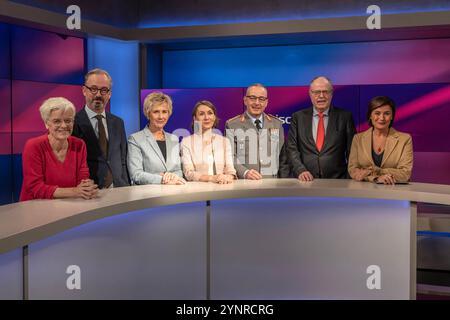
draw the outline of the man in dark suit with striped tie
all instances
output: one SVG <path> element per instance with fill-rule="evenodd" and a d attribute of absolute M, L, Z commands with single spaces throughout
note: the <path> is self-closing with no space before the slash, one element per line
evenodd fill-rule
<path fill-rule="evenodd" d="M 295 112 L 292 116 L 288 137 L 287 146 L 287 154 L 295 177 L 302 181 L 311 181 L 315 178 L 348 178 L 347 167 L 350 150 L 353 137 L 356 131 L 351 112 L 337 108 L 331 105 L 333 94 L 333 87 L 330 80 L 323 76 L 314 78 L 311 82 L 309 93 L 313 107 Z"/>
<path fill-rule="evenodd" d="M 126 186 L 130 185 L 126 162 L 127 156 L 127 143 L 123 120 L 114 115 L 104 110 L 111 96 L 112 81 L 111 77 L 105 70 L 99 69 L 93 69 L 86 74 L 82 91 L 86 101 L 85 107 L 76 114 L 73 135 L 79 137 L 85 141 L 87 148 L 87 161 L 89 168 L 90 176 L 100 188 L 105 188 Z"/>

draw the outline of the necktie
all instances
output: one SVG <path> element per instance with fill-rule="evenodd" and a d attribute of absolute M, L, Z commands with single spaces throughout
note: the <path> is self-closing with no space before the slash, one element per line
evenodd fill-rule
<path fill-rule="evenodd" d="M 324 126 L 324 116 L 323 112 L 319 112 L 318 115 L 319 115 L 319 119 L 317 131 L 316 144 L 317 150 L 320 152 L 323 146 L 324 142 L 325 131 Z"/>
<path fill-rule="evenodd" d="M 255 122 L 256 127 L 258 131 L 263 128 L 261 126 L 261 121 L 258 119 L 256 119 Z"/>
<path fill-rule="evenodd" d="M 99 144 L 104 157 L 106 160 L 108 157 L 108 141 L 106 137 L 106 132 L 102 119 L 102 115 L 96 115 L 96 118 L 98 122 Z M 108 165 L 108 168 L 107 173 L 104 179 L 104 185 L 103 187 L 107 188 L 111 185 L 113 180 L 112 175 L 112 173 Z"/>

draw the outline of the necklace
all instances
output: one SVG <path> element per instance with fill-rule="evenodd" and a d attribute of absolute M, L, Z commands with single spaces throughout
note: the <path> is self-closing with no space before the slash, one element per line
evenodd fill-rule
<path fill-rule="evenodd" d="M 164 133 L 160 132 L 157 132 L 155 135 L 156 140 L 160 141 L 164 141 L 165 140 L 165 136 Z"/>
<path fill-rule="evenodd" d="M 165 141 L 165 135 L 163 130 L 152 131 L 151 126 L 150 128 L 150 124 L 149 123 L 148 128 L 153 135 L 155 139 L 155 140 L 160 141 Z"/>
<path fill-rule="evenodd" d="M 374 133 L 374 131 L 372 131 L 372 141 L 373 147 L 376 153 L 379 154 L 384 150 L 384 146 L 386 142 L 387 136 L 389 133 L 385 136 L 384 135 L 376 136 Z"/>

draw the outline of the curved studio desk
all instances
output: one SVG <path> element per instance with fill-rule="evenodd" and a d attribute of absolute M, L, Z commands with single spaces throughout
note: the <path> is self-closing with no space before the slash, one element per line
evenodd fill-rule
<path fill-rule="evenodd" d="M 388 186 L 344 180 L 317 180 L 305 184 L 295 179 L 269 179 L 260 181 L 239 180 L 229 186 L 206 183 L 191 183 L 181 186 L 148 185 L 102 190 L 97 200 L 37 200 L 0 206 L 0 299 L 299 299 L 353 298 L 358 299 L 414 299 L 416 283 L 416 202 L 450 205 L 450 186 L 416 183 L 406 185 Z M 73 283 L 80 283 L 80 289 L 73 289 Z"/>

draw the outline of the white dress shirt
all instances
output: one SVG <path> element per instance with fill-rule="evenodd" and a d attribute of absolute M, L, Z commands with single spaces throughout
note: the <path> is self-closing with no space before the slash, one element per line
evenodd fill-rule
<path fill-rule="evenodd" d="M 315 109 L 317 108 L 313 107 L 313 115 L 312 132 L 314 141 L 317 142 L 317 131 L 319 120 L 319 112 Z M 329 116 L 328 117 L 329 109 L 329 108 L 323 112 L 324 118 L 324 124 L 325 134 L 327 129 L 328 124 L 328 120 Z"/>
<path fill-rule="evenodd" d="M 93 111 L 86 105 L 85 106 L 85 110 L 87 114 L 95 133 L 98 139 L 99 137 L 98 121 L 96 117 L 97 115 L 97 113 Z M 102 113 L 100 113 L 102 116 L 102 121 L 105 129 L 106 135 L 106 137 L 109 141 L 108 129 L 106 119 L 106 114 L 104 110 Z"/>

